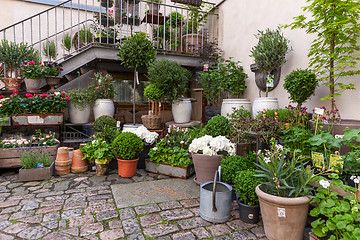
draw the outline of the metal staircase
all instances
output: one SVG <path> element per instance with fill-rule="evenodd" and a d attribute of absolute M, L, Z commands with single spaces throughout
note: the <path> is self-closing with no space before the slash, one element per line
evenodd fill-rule
<path fill-rule="evenodd" d="M 148 34 L 158 52 L 158 58 L 169 58 L 189 67 L 201 68 L 203 56 L 200 56 L 208 43 L 214 42 L 217 37 L 217 14 L 213 4 L 209 3 L 205 8 L 192 8 L 179 4 L 175 4 L 167 0 L 158 5 L 159 13 L 155 14 L 149 7 L 150 2 L 143 0 L 98 0 L 67 0 L 62 3 L 52 7 L 5 28 L 0 31 L 0 38 L 15 42 L 25 42 L 32 46 L 39 51 L 41 61 L 54 61 L 60 63 L 64 69 L 63 74 L 62 89 L 86 86 L 90 76 L 96 71 L 101 70 L 116 72 L 126 72 L 130 70 L 122 67 L 117 55 L 119 44 L 133 33 L 140 31 Z M 200 35 L 195 42 L 185 41 L 183 36 L 196 33 Z M 195 26 L 190 20 L 196 15 L 198 22 Z M 53 42 L 55 47 L 50 47 Z"/>

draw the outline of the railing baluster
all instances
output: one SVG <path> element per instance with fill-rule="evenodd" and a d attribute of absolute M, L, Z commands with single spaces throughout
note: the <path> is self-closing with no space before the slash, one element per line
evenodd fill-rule
<path fill-rule="evenodd" d="M 58 35 L 57 28 L 57 8 L 53 9 L 55 10 L 55 17 L 54 21 L 55 27 L 55 57 L 54 61 L 57 61 L 58 48 L 57 33 Z"/>
<path fill-rule="evenodd" d="M 39 49 L 40 55 L 39 53 L 40 57 L 40 61 L 42 61 L 42 56 L 41 52 L 42 48 L 40 47 L 42 47 L 41 40 L 41 17 L 39 14 L 39 47 L 40 45 Z"/>
<path fill-rule="evenodd" d="M 78 46 L 79 50 L 81 48 L 80 45 L 80 9 L 79 2 L 80 4 L 79 0 L 78 1 L 78 6 L 77 4 L 78 12 Z M 85 39 L 87 34 L 87 33 L 85 29 Z"/>
<path fill-rule="evenodd" d="M 45 47 L 47 47 L 47 54 L 48 62 L 51 62 L 50 50 L 50 46 L 49 33 L 49 12 L 47 12 L 47 38 Z"/>

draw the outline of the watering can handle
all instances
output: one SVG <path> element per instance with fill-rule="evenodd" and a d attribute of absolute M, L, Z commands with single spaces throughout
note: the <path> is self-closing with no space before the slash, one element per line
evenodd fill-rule
<path fill-rule="evenodd" d="M 215 173 L 213 185 L 212 200 L 212 206 L 213 206 L 212 210 L 213 212 L 217 212 L 216 203 L 216 182 L 218 174 L 218 171 L 215 172 Z"/>
<path fill-rule="evenodd" d="M 219 166 L 218 169 L 218 174 L 219 178 L 218 179 L 220 183 L 221 181 L 221 166 Z"/>

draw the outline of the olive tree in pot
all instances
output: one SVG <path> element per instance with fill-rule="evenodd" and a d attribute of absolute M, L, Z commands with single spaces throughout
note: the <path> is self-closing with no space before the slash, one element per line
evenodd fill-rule
<path fill-rule="evenodd" d="M 89 88 L 84 88 L 82 89 L 73 89 L 68 91 L 67 94 L 70 99 L 69 112 L 70 118 L 70 122 L 74 124 L 85 124 L 89 122 L 91 112 L 91 108 L 94 103 L 96 99 L 94 92 Z"/>
<path fill-rule="evenodd" d="M 247 74 L 243 72 L 243 67 L 241 66 L 239 61 L 237 62 L 232 61 L 231 58 L 226 60 L 220 57 L 215 57 L 215 63 L 213 63 L 208 71 L 201 72 L 198 79 L 199 83 L 203 89 L 208 101 L 211 102 L 219 98 L 222 90 L 228 94 L 228 99 L 224 99 L 222 104 L 221 111 L 221 116 L 226 116 L 232 113 L 234 109 L 238 109 L 242 106 L 247 110 L 251 112 L 251 104 L 249 99 L 239 99 L 239 96 L 245 92 L 246 86 L 246 82 Z M 231 98 L 231 96 L 235 96 L 238 98 Z"/>
<path fill-rule="evenodd" d="M 136 125 L 135 118 L 135 104 L 136 86 L 139 82 L 137 70 L 141 67 L 148 67 L 151 62 L 155 60 L 156 52 L 151 41 L 150 41 L 145 33 L 141 32 L 138 32 L 121 43 L 119 51 L 118 56 L 121 60 L 123 65 L 128 68 L 134 69 L 133 100 L 133 124 Z"/>
<path fill-rule="evenodd" d="M 119 176 L 127 178 L 131 178 L 135 175 L 137 166 L 138 156 L 143 149 L 144 144 L 141 138 L 134 133 L 130 132 L 122 132 L 116 137 L 112 143 L 112 150 L 114 155 L 118 161 L 118 170 Z"/>
<path fill-rule="evenodd" d="M 255 117 L 258 111 L 271 108 L 276 109 L 279 107 L 277 98 L 272 97 L 268 97 L 268 92 L 276 88 L 280 80 L 281 70 L 281 65 L 286 62 L 285 55 L 292 49 L 288 47 L 289 41 L 283 36 L 279 28 L 275 30 L 267 29 L 264 31 L 258 31 L 258 35 L 255 35 L 258 40 L 258 44 L 251 49 L 251 55 L 254 59 L 256 63 L 251 65 L 251 71 L 255 72 L 255 80 L 256 84 L 259 89 L 259 98 L 254 99 L 253 108 L 253 116 Z M 261 98 L 261 91 L 266 92 L 266 98 Z"/>
<path fill-rule="evenodd" d="M 167 100 L 172 102 L 172 111 L 175 123 L 185 123 L 190 122 L 192 109 L 191 102 L 189 98 L 180 98 L 182 95 L 183 97 L 187 90 L 188 81 L 191 77 L 191 73 L 187 69 L 183 68 L 180 64 L 174 61 L 170 61 L 166 59 L 161 59 L 150 64 L 148 68 L 148 76 L 149 81 L 164 92 Z"/>

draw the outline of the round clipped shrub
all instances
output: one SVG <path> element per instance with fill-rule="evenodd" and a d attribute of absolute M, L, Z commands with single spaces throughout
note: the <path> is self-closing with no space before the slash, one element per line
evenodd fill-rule
<path fill-rule="evenodd" d="M 241 171 L 251 169 L 255 169 L 256 155 L 252 153 L 249 153 L 244 157 L 236 155 L 233 156 L 229 155 L 221 161 L 221 165 L 222 179 L 229 184 L 234 184 L 234 182 L 238 172 Z"/>
<path fill-rule="evenodd" d="M 105 128 L 103 127 L 115 128 L 117 124 L 117 122 L 113 117 L 106 115 L 104 115 L 98 118 L 97 118 L 93 124 L 94 129 L 96 132 L 100 132 Z"/>
<path fill-rule="evenodd" d="M 215 137 L 218 136 L 228 136 L 230 132 L 230 124 L 229 120 L 226 117 L 218 115 L 216 116 L 215 116 L 210 119 L 205 127 L 205 134 L 208 135 Z"/>
<path fill-rule="evenodd" d="M 114 156 L 119 159 L 126 160 L 132 160 L 136 159 L 139 153 L 143 150 L 143 146 L 144 144 L 141 138 L 136 135 L 136 134 L 129 132 L 123 132 L 117 136 L 112 143 L 113 151 Z"/>
<path fill-rule="evenodd" d="M 164 91 L 156 86 L 155 84 L 149 84 L 144 90 L 144 96 L 150 99 L 151 100 L 155 101 L 161 99 L 164 95 Z"/>
<path fill-rule="evenodd" d="M 255 177 L 256 171 L 251 169 L 249 170 L 239 171 L 236 176 L 234 184 L 234 188 L 236 192 L 239 196 L 239 201 L 245 204 L 250 205 L 258 205 L 258 198 L 255 192 L 255 189 L 258 184 L 259 186 L 259 178 Z"/>

